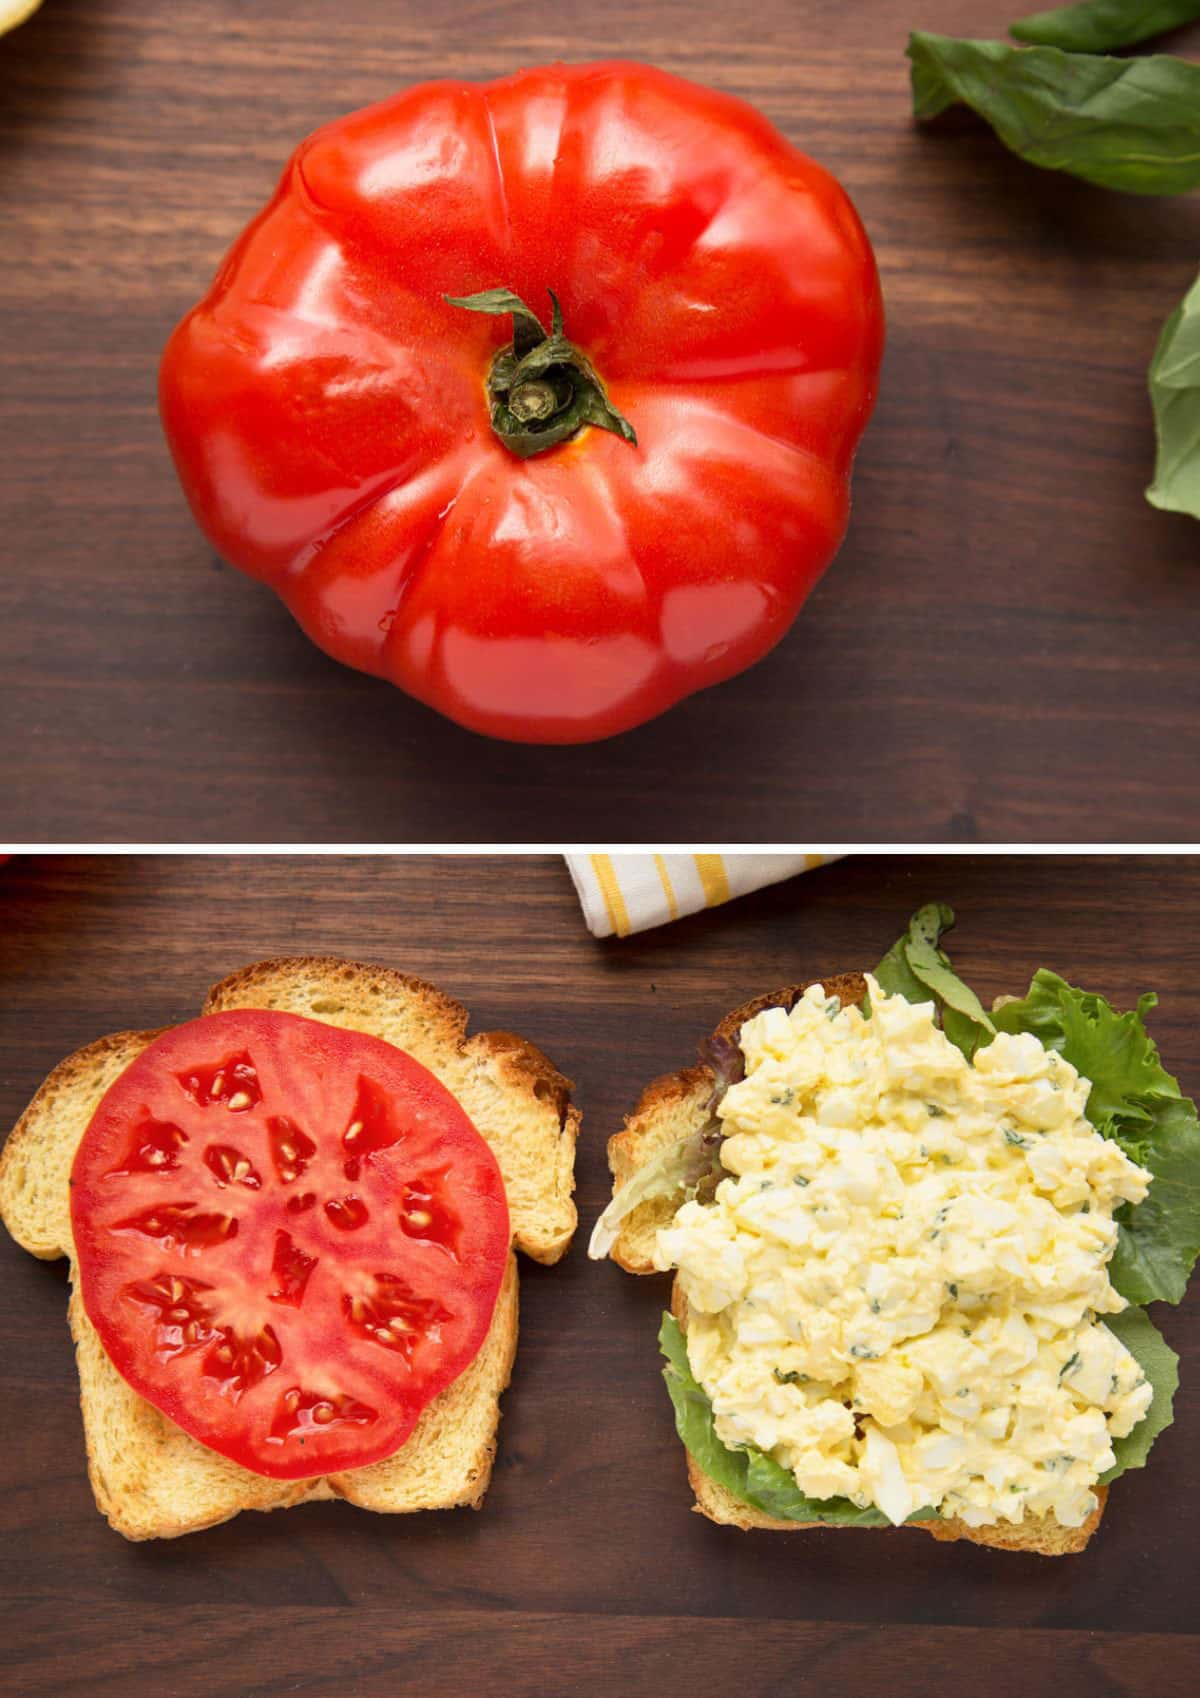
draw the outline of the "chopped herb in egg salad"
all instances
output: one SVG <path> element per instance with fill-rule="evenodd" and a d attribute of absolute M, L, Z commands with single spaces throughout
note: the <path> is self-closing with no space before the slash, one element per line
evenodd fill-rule
<path fill-rule="evenodd" d="M 1200 1243 L 1200 1132 L 1194 1108 L 1162 1068 L 1139 1011 L 1128 1016 L 1042 972 L 1026 997 L 986 1014 L 937 946 L 953 914 L 937 906 L 922 911 L 868 983 L 865 1007 L 844 1006 L 815 984 L 790 1009 L 768 1008 L 740 1028 L 741 1074 L 718 1091 L 702 1141 L 720 1171 L 715 1183 L 685 1185 L 673 1217 L 655 1237 L 655 1265 L 675 1271 L 687 1307 L 686 1332 L 667 1316 L 661 1337 L 680 1435 L 705 1473 L 773 1517 L 879 1525 L 943 1515 L 976 1527 L 1047 1515 L 1076 1528 L 1096 1509 L 1095 1486 L 1144 1461 L 1152 1438 L 1170 1421 L 1176 1359 L 1136 1302 L 1181 1296 Z M 627 1212 L 618 1193 L 604 1231 L 614 1239 Z M 676 1175 L 698 1170 L 676 1151 L 666 1157 Z"/>

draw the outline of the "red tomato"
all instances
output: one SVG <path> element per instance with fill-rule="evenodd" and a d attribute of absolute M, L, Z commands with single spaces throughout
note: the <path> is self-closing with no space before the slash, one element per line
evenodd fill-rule
<path fill-rule="evenodd" d="M 213 545 L 243 571 L 272 584 L 316 643 L 347 664 L 385 677 L 464 725 L 499 737 L 536 742 L 579 742 L 615 734 L 751 664 L 782 637 L 845 532 L 851 459 L 874 402 L 884 332 L 872 248 L 843 189 L 748 105 L 640 64 L 537 67 L 488 85 L 427 83 L 320 129 L 292 157 L 274 199 L 235 244 L 208 294 L 175 331 L 162 362 L 160 407 L 188 501 Z M 455 304 L 482 291 L 513 291 L 527 311 L 514 320 Z M 554 292 L 566 336 L 544 339 Z M 509 388 L 516 356 L 533 352 L 533 365 Z"/>
<path fill-rule="evenodd" d="M 200 1442 L 260 1474 L 295 1479 L 359 1467 L 397 1451 L 427 1403 L 472 1362 L 487 1334 L 509 1250 L 509 1221 L 502 1179 L 491 1151 L 450 1093 L 411 1056 L 378 1039 L 288 1014 L 238 1010 L 188 1022 L 157 1038 L 106 1092 L 79 1146 L 72 1172 L 72 1220 L 82 1301 L 113 1363 L 134 1389 Z"/>

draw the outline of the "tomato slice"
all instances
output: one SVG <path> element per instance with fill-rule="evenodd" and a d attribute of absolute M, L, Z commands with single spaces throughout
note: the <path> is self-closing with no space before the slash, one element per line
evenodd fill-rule
<path fill-rule="evenodd" d="M 496 1158 L 453 1096 L 414 1058 L 379 1039 L 289 1014 L 247 1010 L 214 1015 L 179 1026 L 152 1042 L 105 1094 L 84 1135 L 73 1164 L 71 1206 L 80 1288 L 85 1308 L 116 1368 L 139 1393 L 200 1442 L 260 1474 L 296 1479 L 359 1467 L 396 1452 L 428 1402 L 471 1363 L 487 1335 L 510 1247 L 509 1216 Z"/>

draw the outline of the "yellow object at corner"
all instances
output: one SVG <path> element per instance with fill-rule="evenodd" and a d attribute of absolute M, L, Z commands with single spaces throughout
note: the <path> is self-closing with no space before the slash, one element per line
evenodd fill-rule
<path fill-rule="evenodd" d="M 0 0 L 0 35 L 15 28 L 22 23 L 36 11 L 42 0 Z"/>

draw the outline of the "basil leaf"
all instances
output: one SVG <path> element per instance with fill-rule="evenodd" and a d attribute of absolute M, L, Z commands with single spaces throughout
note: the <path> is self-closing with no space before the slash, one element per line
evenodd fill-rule
<path fill-rule="evenodd" d="M 1101 53 L 1139 43 L 1200 17 L 1200 0 L 1094 0 L 1084 0 L 1077 4 L 1031 15 L 1010 26 L 1010 33 L 1023 42 L 1056 47 L 1067 51 Z"/>
<path fill-rule="evenodd" d="M 914 974 L 907 958 L 907 946 L 911 933 L 911 929 L 897 941 L 878 964 L 873 975 L 882 990 L 889 995 L 900 995 L 907 1001 L 913 1004 L 932 1000 L 929 990 Z"/>
<path fill-rule="evenodd" d="M 994 1026 L 974 992 L 953 973 L 948 957 L 937 947 L 942 933 L 954 924 L 954 913 L 944 903 L 920 909 L 911 922 L 907 957 L 912 973 L 933 993 L 941 1008 L 944 1028 L 951 1015 L 960 1015 L 962 1027 L 951 1027 L 965 1037 L 978 1027 L 989 1036 L 994 1035 Z M 950 1036 L 952 1041 L 963 1047 L 959 1037 Z"/>
<path fill-rule="evenodd" d="M 1132 1307 L 1117 1315 L 1103 1317 L 1103 1323 L 1125 1346 L 1137 1360 L 1153 1389 L 1152 1402 L 1145 1416 L 1126 1437 L 1112 1440 L 1116 1463 L 1101 1478 L 1101 1484 L 1108 1484 L 1128 1469 L 1144 1466 L 1153 1441 L 1173 1421 L 1173 1396 L 1179 1385 L 1178 1356 L 1168 1345 L 1142 1308 Z"/>
<path fill-rule="evenodd" d="M 748 1505 L 776 1519 L 846 1526 L 883 1527 L 891 1525 L 881 1511 L 873 1507 L 859 1508 L 847 1499 L 812 1500 L 801 1491 L 790 1472 L 754 1446 L 730 1450 L 716 1435 L 712 1405 L 690 1369 L 684 1337 L 674 1317 L 664 1314 L 658 1341 L 668 1363 L 663 1376 L 673 1403 L 678 1437 L 704 1473 Z M 910 1520 L 932 1519 L 936 1512 L 922 1508 Z"/>
<path fill-rule="evenodd" d="M 1007 147 L 1031 164 L 1071 173 L 1097 185 L 1133 193 L 1173 195 L 1200 185 L 1200 66 L 1164 54 L 1129 59 L 1065 53 L 1054 47 L 1014 48 L 1002 42 L 964 40 L 914 31 L 909 42 L 914 113 L 918 119 L 932 118 L 961 101 L 984 117 Z"/>
<path fill-rule="evenodd" d="M 913 1003 L 935 1001 L 945 1035 L 970 1059 L 981 1044 L 989 1041 L 995 1029 L 974 992 L 955 974 L 945 953 L 938 947 L 942 934 L 954 925 L 954 911 L 944 903 L 927 904 L 911 918 L 908 931 L 881 961 L 874 975 L 883 990 Z"/>
<path fill-rule="evenodd" d="M 1007 1003 L 995 1013 L 995 1023 L 1002 1032 L 1033 1032 L 1046 1048 L 1060 1052 L 1091 1085 L 1086 1112 L 1093 1127 L 1118 1143 L 1154 1176 L 1146 1199 L 1136 1206 L 1125 1204 L 1115 1214 L 1121 1230 L 1109 1272 L 1114 1287 L 1131 1303 L 1180 1302 L 1200 1250 L 1200 1123 L 1194 1102 L 1182 1096 L 1178 1081 L 1163 1069 L 1156 1047 L 1145 1026 L 1144 1015 L 1157 999 L 1144 996 L 1135 1011 L 1119 1014 L 1100 996 L 1075 989 L 1052 972 L 1038 971 L 1024 999 Z"/>
<path fill-rule="evenodd" d="M 1154 411 L 1158 447 L 1154 481 L 1146 492 L 1147 501 L 1161 509 L 1200 517 L 1200 278 L 1165 323 L 1150 369 L 1149 384 Z"/>

